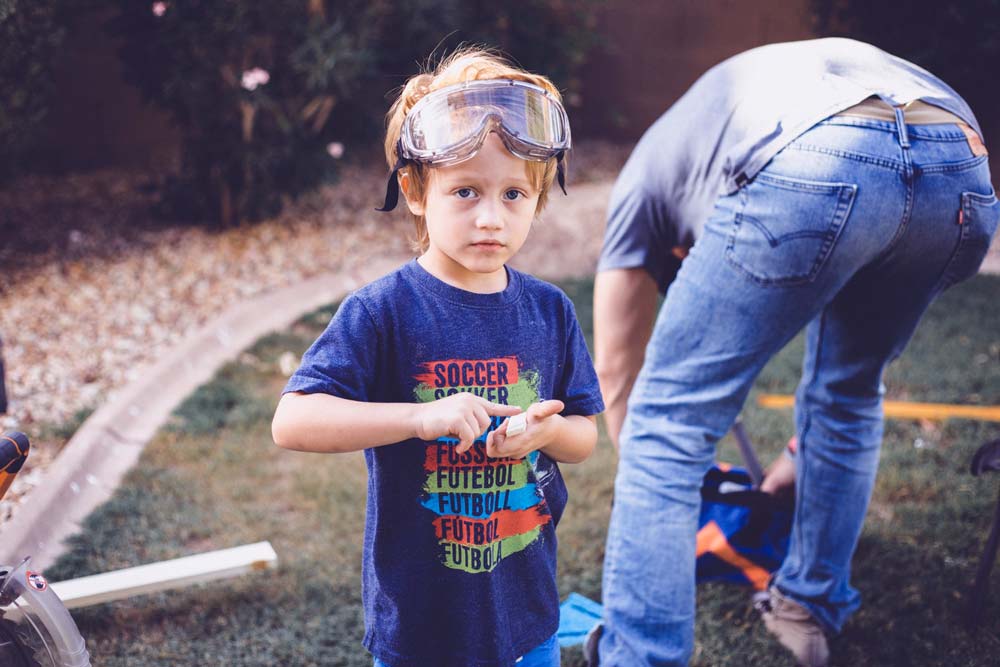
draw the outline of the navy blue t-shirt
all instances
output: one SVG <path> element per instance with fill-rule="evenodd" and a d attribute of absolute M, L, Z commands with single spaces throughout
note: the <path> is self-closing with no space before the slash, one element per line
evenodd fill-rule
<path fill-rule="evenodd" d="M 455 439 L 444 438 L 433 442 L 416 439 L 365 450 L 369 475 L 362 586 L 365 612 L 365 648 L 393 667 L 511 667 L 517 658 L 552 636 L 559 626 L 555 528 L 566 502 L 566 489 L 557 464 L 539 451 L 522 460 L 486 458 L 484 433 L 464 456 L 454 455 Z M 594 415 L 604 410 L 597 380 L 571 301 L 555 286 L 508 268 L 508 286 L 500 293 L 478 294 L 451 287 L 413 261 L 347 297 L 324 333 L 304 355 L 301 366 L 288 382 L 285 392 L 324 393 L 364 402 L 430 402 L 460 391 L 471 391 L 493 402 L 527 407 L 538 400 L 559 399 L 565 403 L 564 415 Z M 489 430 L 497 427 L 504 418 L 495 418 Z"/>

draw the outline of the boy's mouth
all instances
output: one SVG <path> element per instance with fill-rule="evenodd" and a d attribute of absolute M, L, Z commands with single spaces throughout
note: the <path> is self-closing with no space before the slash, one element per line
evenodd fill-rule
<path fill-rule="evenodd" d="M 495 240 L 485 240 L 476 242 L 471 244 L 473 247 L 490 250 L 493 249 L 500 249 L 506 246 L 499 241 Z"/>

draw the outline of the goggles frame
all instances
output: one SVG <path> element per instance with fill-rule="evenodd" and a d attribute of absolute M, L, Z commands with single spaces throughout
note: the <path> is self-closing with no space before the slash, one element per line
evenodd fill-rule
<path fill-rule="evenodd" d="M 393 210 L 398 202 L 398 173 L 409 161 L 436 167 L 458 164 L 476 155 L 490 132 L 496 132 L 507 150 L 516 157 L 526 160 L 544 162 L 555 157 L 557 161 L 557 179 L 562 190 L 566 195 L 564 157 L 572 142 L 568 117 L 562 104 L 548 90 L 527 82 L 507 79 L 483 79 L 463 82 L 432 91 L 416 102 L 404 119 L 396 149 L 397 161 L 389 175 L 384 205 L 376 210 L 384 212 Z M 502 109 L 483 113 L 482 120 L 465 137 L 445 146 L 434 149 L 421 149 L 416 146 L 414 126 L 425 108 L 459 92 L 510 88 L 524 89 L 524 96 L 537 95 L 546 101 L 549 112 L 554 114 L 555 123 L 549 127 L 556 129 L 556 136 L 550 141 L 535 139 L 510 127 L 504 120 Z"/>
<path fill-rule="evenodd" d="M 509 151 L 519 158 L 534 161 L 545 161 L 571 148 L 571 135 L 569 123 L 564 107 L 549 91 L 528 82 L 504 79 L 489 79 L 463 82 L 432 91 L 417 101 L 408 113 L 401 130 L 400 141 L 402 151 L 398 154 L 407 159 L 435 166 L 447 166 L 459 163 L 475 155 L 490 131 L 496 131 Z M 463 138 L 450 144 L 433 148 L 418 148 L 415 125 L 419 122 L 425 109 L 457 94 L 468 92 L 471 96 L 477 93 L 511 88 L 522 90 L 525 98 L 534 95 L 546 102 L 547 111 L 553 115 L 553 120 L 548 123 L 550 129 L 555 129 L 557 135 L 548 141 L 519 132 L 505 121 L 504 107 L 482 112 L 482 118 L 476 127 Z M 467 104 L 473 109 L 481 104 Z"/>

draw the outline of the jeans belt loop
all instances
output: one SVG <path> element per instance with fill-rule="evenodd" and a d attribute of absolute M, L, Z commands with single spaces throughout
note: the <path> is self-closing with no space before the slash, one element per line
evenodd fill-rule
<path fill-rule="evenodd" d="M 904 117 L 904 111 L 902 106 L 895 106 L 894 110 L 900 146 L 905 149 L 910 149 L 910 144 Z"/>

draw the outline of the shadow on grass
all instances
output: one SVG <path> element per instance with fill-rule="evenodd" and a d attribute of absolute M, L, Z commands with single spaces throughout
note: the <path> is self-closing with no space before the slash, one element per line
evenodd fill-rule
<path fill-rule="evenodd" d="M 92 514 L 68 552 L 47 574 L 57 580 L 266 539 L 272 542 L 282 562 L 278 571 L 95 607 L 74 612 L 97 665 L 371 665 L 361 645 L 360 564 L 367 479 L 362 455 L 325 456 L 280 451 L 271 444 L 269 421 L 285 379 L 279 370 L 282 355 L 301 354 L 335 312 L 332 306 L 308 315 L 288 330 L 264 338 L 190 397 L 148 447 L 113 499 Z M 888 422 L 880 473 L 866 527 L 854 563 L 853 583 L 862 592 L 864 605 L 833 643 L 833 665 L 994 665 L 1000 650 L 1000 576 L 994 577 L 984 628 L 974 636 L 965 630 L 960 616 L 990 518 L 998 480 L 970 478 L 965 467 L 978 444 L 1000 431 L 999 425 L 955 420 L 943 424 Z M 1000 402 L 1000 279 L 983 276 L 936 302 L 905 356 L 885 375 L 890 398 L 987 404 Z M 596 454 L 583 464 L 563 467 L 571 500 L 560 526 L 559 588 L 563 596 L 572 591 L 600 600 L 604 543 L 614 479 L 615 454 L 603 433 Z M 750 607 L 747 589 L 711 584 L 700 588 L 695 667 L 792 664 L 765 634 Z M 758 392 L 794 393 L 801 364 L 802 338 L 794 340 L 760 375 L 743 416 L 764 461 L 779 452 L 793 429 L 791 411 L 765 411 L 754 405 Z M 566 284 L 589 340 L 592 334 L 590 280 Z M 740 457 L 729 437 L 720 446 L 719 458 L 738 463 Z M 579 648 L 563 650 L 563 667 L 584 665 Z"/>

